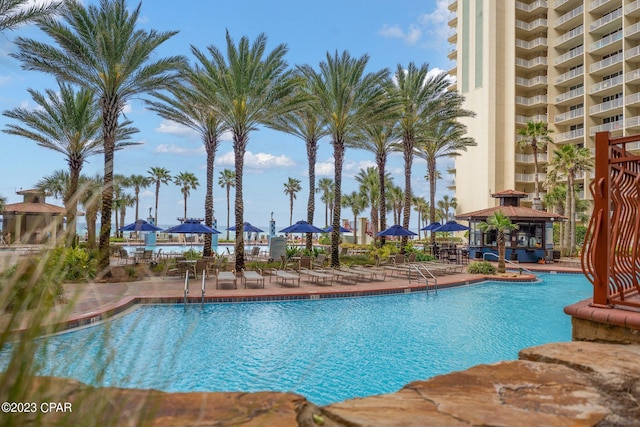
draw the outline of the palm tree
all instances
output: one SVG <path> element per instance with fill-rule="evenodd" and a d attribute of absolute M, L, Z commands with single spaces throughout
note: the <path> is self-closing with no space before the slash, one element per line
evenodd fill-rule
<path fill-rule="evenodd" d="M 213 223 L 214 208 L 213 203 L 213 190 L 215 155 L 221 142 L 222 135 L 228 128 L 209 101 L 212 97 L 210 86 L 202 84 L 201 75 L 202 71 L 198 68 L 185 67 L 181 72 L 185 82 L 170 89 L 171 97 L 159 92 L 153 92 L 154 97 L 160 98 L 160 102 L 147 101 L 152 110 L 157 112 L 162 118 L 178 123 L 191 129 L 198 133 L 204 145 L 207 157 L 206 164 L 206 185 L 204 209 L 205 213 L 205 225 L 211 227 Z M 212 234 L 205 234 L 203 256 L 211 256 L 212 248 Z"/>
<path fill-rule="evenodd" d="M 39 22 L 39 28 L 55 41 L 58 47 L 34 40 L 20 37 L 15 41 L 19 51 L 12 56 L 22 61 L 24 69 L 46 72 L 62 80 L 93 91 L 97 96 L 102 118 L 102 130 L 104 157 L 104 182 L 102 200 L 102 215 L 99 245 L 98 270 L 104 275 L 110 275 L 109 264 L 109 240 L 111 229 L 111 216 L 113 196 L 113 170 L 118 124 L 125 105 L 132 98 L 149 91 L 166 88 L 173 83 L 176 71 L 186 60 L 179 55 L 151 61 L 158 47 L 177 32 L 144 31 L 136 28 L 140 20 L 140 5 L 130 10 L 124 0 L 100 0 L 99 8 L 92 5 L 85 7 L 79 2 L 66 2 L 59 20 L 51 17 L 42 18 Z"/>
<path fill-rule="evenodd" d="M 63 2 L 39 3 L 35 3 L 31 0 L 14 0 L 10 1 L 4 1 L 0 2 L 0 32 L 7 30 L 12 30 L 22 25 L 56 13 L 58 9 L 62 6 Z"/>
<path fill-rule="evenodd" d="M 429 209 L 429 205 L 427 201 L 422 197 L 413 196 L 412 202 L 414 209 L 418 214 L 418 240 L 420 240 L 420 232 L 423 227 L 422 222 L 424 220 L 425 216 Z"/>
<path fill-rule="evenodd" d="M 427 132 L 425 140 L 419 144 L 416 150 L 416 154 L 427 162 L 427 171 L 429 186 L 429 199 L 430 210 L 429 221 L 432 222 L 436 221 L 435 211 L 436 205 L 435 201 L 437 176 L 437 162 L 439 158 L 459 156 L 462 151 L 466 151 L 468 147 L 477 145 L 473 138 L 465 137 L 466 131 L 466 126 L 458 122 L 450 120 L 445 120 L 439 122 L 432 126 Z M 432 232 L 432 240 L 431 244 L 435 244 L 435 236 Z"/>
<path fill-rule="evenodd" d="M 561 215 L 565 214 L 567 196 L 567 186 L 564 184 L 555 183 L 555 178 L 553 173 L 549 173 L 544 185 L 547 187 L 547 191 L 543 198 L 544 205 L 548 207 L 552 207 L 554 213 Z M 559 246 L 564 245 L 565 241 L 564 237 L 566 229 L 568 225 L 567 223 L 558 224 L 559 238 Z M 553 183 L 549 178 L 554 178 Z"/>
<path fill-rule="evenodd" d="M 437 203 L 438 207 L 441 208 L 444 214 L 445 221 L 448 221 L 451 217 L 449 213 L 449 211 L 452 207 L 454 209 L 454 213 L 457 206 L 457 200 L 455 197 L 451 198 L 447 195 L 444 195 L 441 200 L 440 199 Z"/>
<path fill-rule="evenodd" d="M 284 185 L 284 193 L 288 195 L 290 200 L 290 225 L 292 224 L 293 212 L 293 203 L 296 198 L 296 193 L 301 191 L 301 180 L 289 177 L 287 182 Z"/>
<path fill-rule="evenodd" d="M 276 117 L 270 127 L 295 136 L 305 141 L 308 164 L 308 176 L 309 188 L 307 206 L 307 220 L 310 224 L 314 222 L 315 208 L 315 166 L 317 159 L 318 143 L 321 138 L 327 135 L 327 129 L 320 116 L 318 116 L 309 104 L 300 109 L 284 115 Z M 312 245 L 312 233 L 306 233 L 306 249 L 311 251 Z"/>
<path fill-rule="evenodd" d="M 167 185 L 172 179 L 171 175 L 169 170 L 163 167 L 151 167 L 147 172 L 150 176 L 151 182 L 155 184 L 155 211 L 154 220 L 156 227 L 158 224 L 158 211 L 159 197 L 160 187 L 162 184 Z"/>
<path fill-rule="evenodd" d="M 372 233 L 376 240 L 378 239 L 377 234 L 379 230 L 379 213 L 384 210 L 386 222 L 386 209 L 381 209 L 381 196 L 382 192 L 380 187 L 378 167 L 369 167 L 365 170 L 361 169 L 355 177 L 356 182 L 359 183 L 359 191 L 366 195 L 370 209 L 370 215 L 372 226 Z M 389 174 L 385 174 L 383 182 L 383 185 L 391 179 Z"/>
<path fill-rule="evenodd" d="M 352 212 L 354 216 L 353 230 L 354 234 L 354 244 L 358 245 L 357 232 L 357 217 L 369 204 L 366 193 L 358 192 L 354 191 L 352 193 L 343 195 L 341 202 L 343 207 L 347 208 L 351 208 Z"/>
<path fill-rule="evenodd" d="M 547 122 L 535 122 L 529 121 L 524 128 L 518 129 L 517 134 L 524 137 L 523 139 L 517 142 L 518 146 L 524 150 L 525 149 L 530 146 L 532 150 L 534 163 L 534 190 L 533 209 L 542 210 L 542 205 L 539 193 L 539 177 L 538 154 L 539 150 L 544 150 L 546 144 L 552 142 L 552 141 L 549 135 L 554 130 L 548 128 Z"/>
<path fill-rule="evenodd" d="M 100 212 L 100 205 L 103 180 L 99 174 L 92 177 L 81 177 L 80 192 L 79 190 L 80 197 L 79 202 L 84 206 L 85 214 L 85 218 L 87 226 L 87 244 L 89 248 L 94 248 L 96 244 L 96 226 L 98 213 Z"/>
<path fill-rule="evenodd" d="M 388 175 L 385 170 L 388 156 L 390 152 L 394 150 L 397 130 L 393 125 L 388 125 L 375 124 L 364 127 L 363 135 L 363 139 L 357 143 L 357 147 L 371 152 L 375 155 L 378 177 L 378 186 L 379 194 L 377 197 L 377 204 L 379 212 L 379 216 L 375 220 L 373 213 L 373 203 L 372 206 L 373 235 L 377 237 L 377 231 L 386 229 L 386 187 L 385 183 L 388 179 Z M 380 245 L 384 246 L 386 240 L 385 236 L 380 236 Z"/>
<path fill-rule="evenodd" d="M 227 209 L 227 231 L 226 240 L 229 240 L 230 216 L 230 189 L 235 186 L 235 172 L 229 169 L 224 169 L 219 175 L 218 185 L 222 188 L 226 189 Z"/>
<path fill-rule="evenodd" d="M 303 100 L 295 95 L 295 90 L 299 80 L 293 78 L 291 70 L 286 70 L 287 65 L 284 59 L 287 49 L 285 45 L 278 45 L 272 52 L 266 53 L 267 37 L 261 33 L 251 45 L 247 37 L 243 37 L 236 47 L 228 31 L 226 35 L 227 52 L 226 56 L 214 46 L 207 48 L 212 59 L 208 59 L 204 53 L 194 47 L 190 48 L 202 67 L 202 72 L 198 74 L 199 80 L 195 86 L 209 88 L 207 91 L 211 105 L 231 131 L 235 161 L 235 228 L 242 231 L 244 219 L 243 184 L 244 157 L 249 140 L 249 134 L 259 125 L 273 122 L 274 118 L 299 108 Z M 237 270 L 244 269 L 244 234 L 237 231 L 235 246 L 235 265 Z"/>
<path fill-rule="evenodd" d="M 364 126 L 387 119 L 392 113 L 395 106 L 385 90 L 388 80 L 388 70 L 365 74 L 365 69 L 368 62 L 368 55 L 353 59 L 346 50 L 340 57 L 337 52 L 333 55 L 327 53 L 326 60 L 320 63 L 320 71 L 316 72 L 310 65 L 298 67 L 309 83 L 308 89 L 312 98 L 311 102 L 317 113 L 327 125 L 333 147 L 334 167 L 334 207 L 332 223 L 333 230 L 331 236 L 331 266 L 339 267 L 340 222 L 342 170 L 346 145 L 356 142 L 358 134 Z"/>
<path fill-rule="evenodd" d="M 195 190 L 199 185 L 199 181 L 197 177 L 193 174 L 189 172 L 181 172 L 173 178 L 174 183 L 179 186 L 184 198 L 184 215 L 183 220 L 185 221 L 188 219 L 187 214 L 187 200 L 191 190 Z"/>
<path fill-rule="evenodd" d="M 123 233 L 119 230 L 119 226 L 124 226 L 124 224 L 119 224 L 118 215 L 120 207 L 123 202 L 120 200 L 124 198 L 124 189 L 128 186 L 127 182 L 127 178 L 123 175 L 119 174 L 114 174 L 112 183 L 114 192 L 113 197 L 114 203 L 114 207 L 113 211 L 116 233 L 115 232 L 116 237 L 122 237 Z M 104 179 L 103 184 L 104 186 Z"/>
<path fill-rule="evenodd" d="M 132 194 L 128 193 L 121 193 L 119 199 L 115 200 L 119 210 L 120 220 L 120 226 L 123 227 L 125 226 L 126 211 L 128 207 L 131 207 L 135 205 L 135 198 Z M 121 238 L 124 232 L 121 232 Z"/>
<path fill-rule="evenodd" d="M 76 220 L 79 179 L 83 165 L 89 157 L 103 152 L 101 133 L 102 120 L 99 108 L 92 91 L 87 89 L 81 89 L 76 92 L 70 85 L 60 82 L 58 92 L 49 89 L 43 94 L 32 89 L 27 89 L 38 108 L 30 110 L 20 107 L 4 112 L 3 115 L 15 120 L 21 124 L 10 124 L 2 131 L 8 134 L 20 136 L 36 142 L 39 146 L 60 153 L 65 157 L 69 170 L 68 182 L 60 196 L 64 203 L 67 217 L 67 244 L 74 245 L 76 240 Z M 116 150 L 135 144 L 127 141 L 137 129 L 130 127 L 131 121 L 125 121 L 119 125 L 116 131 L 117 137 Z"/>
<path fill-rule="evenodd" d="M 332 217 L 333 207 L 334 183 L 330 178 L 323 178 L 318 181 L 318 185 L 315 192 L 321 193 L 321 200 L 325 205 L 325 226 L 329 226 L 328 217 L 330 210 Z"/>
<path fill-rule="evenodd" d="M 6 203 L 6 198 L 2 196 L 0 196 L 0 212 L 2 212 Z"/>
<path fill-rule="evenodd" d="M 403 206 L 405 201 L 404 194 L 401 187 L 394 185 L 388 185 L 387 188 L 388 200 L 390 205 L 390 209 L 393 213 L 394 220 L 394 224 L 400 224 L 403 210 Z"/>
<path fill-rule="evenodd" d="M 505 216 L 501 210 L 496 210 L 494 214 L 488 217 L 486 221 L 480 222 L 478 225 L 483 232 L 496 231 L 497 235 L 496 241 L 498 248 L 498 273 L 505 273 L 506 269 L 505 263 L 506 243 L 505 235 L 510 232 L 519 228 L 517 224 L 512 223 L 509 217 Z"/>
<path fill-rule="evenodd" d="M 153 183 L 152 182 L 151 178 L 146 176 L 134 174 L 128 177 L 128 186 L 133 188 L 134 192 L 135 204 L 135 218 L 136 222 L 139 218 L 139 196 L 140 190 L 146 188 Z"/>
<path fill-rule="evenodd" d="M 578 174 L 584 172 L 589 172 L 593 169 L 594 163 L 589 148 L 579 148 L 574 145 L 567 144 L 554 151 L 554 155 L 550 165 L 552 167 L 551 174 L 556 179 L 567 179 L 567 215 L 569 219 L 569 225 L 568 242 L 569 256 L 574 256 L 576 248 L 576 223 L 577 219 L 576 208 L 575 181 Z"/>

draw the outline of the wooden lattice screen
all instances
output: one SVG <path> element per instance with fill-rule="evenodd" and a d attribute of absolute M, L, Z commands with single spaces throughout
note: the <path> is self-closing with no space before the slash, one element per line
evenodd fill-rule
<path fill-rule="evenodd" d="M 611 139 L 608 132 L 596 133 L 595 161 L 595 177 L 590 186 L 594 202 L 594 208 L 587 232 L 582 258 L 582 270 L 594 286 L 593 305 L 601 307 L 623 306 L 640 307 L 640 301 L 637 297 L 640 291 L 640 156 L 632 154 L 629 149 L 640 149 L 640 135 L 630 136 Z"/>

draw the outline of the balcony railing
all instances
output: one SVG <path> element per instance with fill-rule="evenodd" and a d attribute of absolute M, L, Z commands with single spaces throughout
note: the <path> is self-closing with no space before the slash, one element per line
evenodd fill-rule
<path fill-rule="evenodd" d="M 535 174 L 526 174 L 516 173 L 515 176 L 515 180 L 519 182 L 535 182 Z M 538 179 L 541 183 L 546 178 L 546 174 L 544 173 L 539 173 L 538 175 Z"/>
<path fill-rule="evenodd" d="M 584 74 L 584 67 L 585 66 L 581 65 L 580 66 L 565 73 L 564 73 L 556 78 L 556 84 L 559 84 L 576 77 Z"/>
<path fill-rule="evenodd" d="M 529 116 L 515 115 L 515 120 L 517 124 L 526 124 L 529 122 L 547 122 L 547 115 L 546 115 L 540 114 L 542 115 Z"/>
<path fill-rule="evenodd" d="M 624 98 L 618 98 L 612 100 L 595 105 L 590 107 L 589 111 L 591 115 L 599 114 L 599 113 L 612 110 L 618 108 L 624 107 Z"/>
<path fill-rule="evenodd" d="M 600 70 L 615 64 L 622 62 L 623 58 L 623 53 L 619 53 L 595 63 L 590 66 L 590 72 L 596 72 Z"/>
<path fill-rule="evenodd" d="M 538 0 L 534 2 L 529 4 L 518 1 L 515 2 L 516 8 L 525 12 L 529 13 L 539 8 L 547 8 L 547 1 L 545 0 Z"/>
<path fill-rule="evenodd" d="M 531 87 L 539 85 L 547 85 L 548 81 L 548 80 L 547 76 L 537 76 L 529 79 L 527 79 L 520 77 L 516 77 L 516 84 L 520 86 L 529 87 Z"/>
<path fill-rule="evenodd" d="M 640 103 L 640 92 L 639 92 L 637 93 L 636 93 L 626 96 L 625 101 L 627 105 L 631 105 L 635 104 Z"/>
<path fill-rule="evenodd" d="M 573 119 L 579 117 L 583 117 L 584 115 L 584 109 L 585 108 L 581 107 L 576 109 L 568 111 L 564 113 L 556 115 L 555 118 L 555 123 L 563 122 L 564 121 Z"/>
<path fill-rule="evenodd" d="M 624 82 L 624 75 L 620 75 L 613 78 L 607 79 L 600 82 L 596 83 L 591 86 L 591 94 L 593 94 L 609 88 L 611 88 L 620 85 Z"/>
<path fill-rule="evenodd" d="M 625 13 L 628 14 L 629 14 L 639 9 L 640 9 L 640 0 L 637 0 L 632 3 L 626 6 L 625 9 Z"/>
<path fill-rule="evenodd" d="M 640 56 L 640 45 L 627 50 L 625 53 L 625 59 L 628 60 Z"/>
<path fill-rule="evenodd" d="M 591 43 L 590 47 L 590 51 L 592 52 L 611 44 L 622 39 L 623 37 L 622 31 L 620 31 L 602 38 L 595 42 Z"/>
<path fill-rule="evenodd" d="M 584 137 L 584 129 L 578 129 L 562 133 L 557 135 L 555 139 L 556 143 L 568 141 Z"/>
<path fill-rule="evenodd" d="M 585 26 L 581 25 L 567 32 L 558 38 L 557 38 L 555 43 L 554 46 L 558 46 L 571 39 L 578 36 L 582 35 L 584 32 L 584 27 Z"/>
<path fill-rule="evenodd" d="M 566 92 L 559 95 L 555 98 L 556 103 L 560 103 L 570 99 L 578 97 L 584 95 L 584 87 L 580 87 Z"/>
<path fill-rule="evenodd" d="M 547 27 L 547 20 L 544 18 L 539 18 L 535 20 L 530 22 L 520 21 L 522 20 L 516 20 L 516 27 L 520 28 L 527 31 L 530 31 L 539 27 Z"/>
<path fill-rule="evenodd" d="M 515 161 L 521 163 L 534 163 L 534 158 L 533 154 L 525 154 L 517 153 L 515 156 Z M 539 163 L 540 162 L 547 162 L 548 157 L 547 153 L 538 153 L 537 158 Z"/>
<path fill-rule="evenodd" d="M 617 121 L 600 125 L 591 127 L 590 130 L 590 135 L 593 136 L 598 132 L 604 132 L 608 131 L 611 132 L 621 130 L 624 128 L 624 120 L 619 120 Z"/>
<path fill-rule="evenodd" d="M 560 56 L 555 59 L 555 65 L 559 65 L 567 61 L 583 54 L 584 52 L 584 46 L 579 46 L 579 47 L 572 49 L 564 54 Z"/>
<path fill-rule="evenodd" d="M 640 116 L 633 116 L 635 117 L 631 117 L 626 120 L 626 127 L 640 127 Z"/>
<path fill-rule="evenodd" d="M 631 82 L 640 79 L 640 69 L 637 69 L 627 73 L 625 79 L 626 82 Z"/>
<path fill-rule="evenodd" d="M 636 22 L 636 23 L 626 27 L 625 32 L 625 36 L 628 37 L 640 33 L 640 22 Z"/>
<path fill-rule="evenodd" d="M 583 5 L 581 5 L 556 19 L 555 24 L 556 28 L 576 17 L 582 14 L 584 9 Z"/>
<path fill-rule="evenodd" d="M 539 65 L 543 65 L 546 66 L 547 64 L 547 57 L 545 56 L 541 56 L 528 60 L 520 58 L 516 58 L 516 65 L 525 68 L 531 68 L 535 67 Z"/>
<path fill-rule="evenodd" d="M 516 103 L 522 105 L 526 106 L 530 106 L 540 104 L 546 104 L 547 102 L 547 95 L 536 95 L 538 96 L 531 97 L 529 98 L 520 96 L 516 96 Z"/>
<path fill-rule="evenodd" d="M 589 6 L 589 11 L 592 11 L 602 5 L 607 3 L 611 1 L 612 0 L 595 0 L 591 2 Z"/>
<path fill-rule="evenodd" d="M 546 37 L 538 37 L 538 38 L 528 41 L 523 40 L 519 39 L 516 39 L 516 46 L 522 48 L 526 49 L 530 49 L 541 46 L 547 46 L 548 41 Z"/>
<path fill-rule="evenodd" d="M 622 8 L 615 10 L 612 12 L 605 15 L 601 18 L 592 22 L 589 26 L 589 31 L 594 31 L 610 22 L 614 21 L 622 16 Z"/>

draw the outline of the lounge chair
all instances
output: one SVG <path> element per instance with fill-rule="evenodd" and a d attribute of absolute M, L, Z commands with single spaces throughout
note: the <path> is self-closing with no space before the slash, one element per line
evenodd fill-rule
<path fill-rule="evenodd" d="M 318 254 L 314 263 L 314 268 L 324 268 L 325 266 L 326 258 L 327 258 L 326 254 Z"/>
<path fill-rule="evenodd" d="M 359 273 L 364 277 L 371 281 L 374 280 L 384 280 L 386 277 L 386 271 L 382 268 L 371 266 L 353 266 L 348 269 L 350 270 Z"/>
<path fill-rule="evenodd" d="M 288 270 L 275 269 L 271 271 L 270 280 L 271 282 L 271 278 L 275 277 L 277 284 L 279 281 L 282 286 L 287 286 L 287 283 L 291 282 L 291 286 L 295 285 L 299 287 L 300 285 L 300 275 Z"/>
<path fill-rule="evenodd" d="M 329 274 L 324 272 L 311 270 L 312 269 L 301 268 L 299 273 L 306 275 L 309 282 L 318 286 L 322 285 L 325 286 L 331 286 L 333 283 L 333 278 L 334 278 L 333 274 Z"/>
<path fill-rule="evenodd" d="M 119 260 L 119 264 L 128 264 L 128 260 L 130 259 L 129 254 L 127 250 L 123 248 L 119 248 L 118 250 Z"/>
<path fill-rule="evenodd" d="M 344 284 L 357 284 L 357 283 L 361 276 L 357 273 L 338 269 L 330 269 L 322 271 L 326 273 L 330 273 L 334 275 L 336 279 Z"/>
<path fill-rule="evenodd" d="M 230 272 L 217 270 L 215 276 L 216 289 L 219 289 L 220 283 L 221 281 L 226 282 L 232 282 L 235 290 L 236 288 L 237 290 L 237 278 L 235 274 L 236 273 L 232 271 Z"/>
<path fill-rule="evenodd" d="M 263 289 L 265 286 L 265 277 L 260 274 L 259 272 L 255 271 L 247 271 L 243 270 L 242 273 L 241 280 L 244 286 L 244 288 L 247 288 L 247 282 L 250 281 L 255 281 L 257 286 L 261 286 Z"/>
<path fill-rule="evenodd" d="M 260 247 L 258 246 L 253 246 L 251 251 L 247 257 L 250 260 L 255 260 L 259 257 L 260 253 Z"/>

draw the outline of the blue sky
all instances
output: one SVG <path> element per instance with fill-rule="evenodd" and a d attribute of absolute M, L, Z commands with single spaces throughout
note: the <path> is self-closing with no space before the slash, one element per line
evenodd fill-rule
<path fill-rule="evenodd" d="M 428 63 L 431 69 L 445 69 L 449 67 L 447 35 L 447 0 L 326 0 L 321 2 L 278 0 L 264 2 L 243 0 L 233 2 L 205 1 L 146 0 L 142 4 L 140 27 L 162 31 L 177 30 L 178 34 L 160 47 L 157 56 L 181 54 L 193 60 L 189 49 L 192 44 L 202 50 L 212 44 L 224 50 L 226 29 L 237 42 L 244 35 L 253 40 L 258 33 L 268 35 L 268 50 L 283 42 L 288 46 L 287 62 L 291 65 L 309 64 L 315 67 L 331 52 L 347 50 L 354 56 L 369 55 L 369 72 L 387 68 L 394 72 L 398 64 Z M 258 225 L 266 225 L 272 211 L 279 227 L 288 225 L 289 201 L 282 188 L 288 177 L 300 178 L 303 187 L 294 205 L 294 221 L 305 218 L 308 193 L 307 161 L 304 142 L 294 137 L 267 129 L 251 133 L 245 161 L 244 191 L 245 201 L 245 220 Z M 187 129 L 162 119 L 152 112 L 138 99 L 127 104 L 126 115 L 140 131 L 134 138 L 140 145 L 116 153 L 115 172 L 126 175 L 147 173 L 151 166 L 167 167 L 173 175 L 188 170 L 200 179 L 200 187 L 191 193 L 188 202 L 188 217 L 204 217 L 205 153 L 198 136 Z M 21 201 L 15 191 L 33 187 L 40 179 L 56 170 L 67 168 L 62 155 L 39 147 L 31 141 L 2 133 L 0 137 L 0 194 L 11 203 Z M 35 106 L 26 89 L 31 88 L 41 91 L 56 88 L 55 81 L 46 74 L 23 71 L 16 60 L 8 56 L 15 48 L 12 41 L 17 35 L 45 39 L 35 26 L 27 26 L 0 36 L 0 110 Z M 226 168 L 233 169 L 232 141 L 225 140 L 217 152 L 215 167 L 214 207 L 220 231 L 226 226 L 226 193 L 217 185 L 218 173 Z M 159 224 L 174 224 L 183 213 L 183 198 L 177 186 L 171 183 L 160 190 Z M 362 168 L 375 165 L 371 153 L 347 148 L 343 174 L 343 193 L 357 189 L 353 176 Z M 316 171 L 317 179 L 333 176 L 332 147 L 326 138 L 320 142 Z M 414 194 L 428 198 L 425 163 L 416 158 L 413 171 Z M 388 169 L 397 185 L 404 186 L 401 154 L 394 154 L 390 159 Z M 140 215 L 146 217 L 149 207 L 154 205 L 153 189 L 149 188 L 140 194 Z M 82 172 L 90 175 L 102 172 L 102 158 L 97 156 L 89 159 Z M 324 226 L 324 206 L 316 195 L 316 225 Z M 438 197 L 446 193 L 445 163 L 441 167 L 445 179 L 439 181 Z M 0 128 L 4 128 L 10 119 L 0 115 Z M 353 218 L 350 210 L 343 210 L 343 218 Z M 133 221 L 132 207 L 127 213 L 127 222 Z M 412 223 L 418 220 L 412 212 Z"/>

